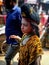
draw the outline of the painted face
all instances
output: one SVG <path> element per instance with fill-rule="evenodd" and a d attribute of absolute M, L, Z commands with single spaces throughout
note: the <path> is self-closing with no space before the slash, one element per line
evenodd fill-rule
<path fill-rule="evenodd" d="M 24 18 L 22 18 L 21 27 L 22 34 L 23 33 L 27 33 L 27 34 L 31 32 L 32 28 L 30 22 L 29 22 Z"/>

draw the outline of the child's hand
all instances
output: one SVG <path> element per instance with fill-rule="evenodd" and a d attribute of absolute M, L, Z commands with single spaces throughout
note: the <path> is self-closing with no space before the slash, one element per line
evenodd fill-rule
<path fill-rule="evenodd" d="M 12 38 L 16 39 L 18 37 L 15 35 L 11 35 L 9 38 L 9 39 Z"/>
<path fill-rule="evenodd" d="M 13 38 L 20 41 L 21 39 L 21 37 L 14 35 L 12 35 L 9 37 L 10 38 L 8 39 Z"/>

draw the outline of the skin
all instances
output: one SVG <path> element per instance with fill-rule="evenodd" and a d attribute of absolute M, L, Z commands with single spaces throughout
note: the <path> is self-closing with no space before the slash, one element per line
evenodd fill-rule
<path fill-rule="evenodd" d="M 22 34 L 23 33 L 29 34 L 32 30 L 32 28 L 30 22 L 29 22 L 24 18 L 22 18 L 21 27 Z"/>

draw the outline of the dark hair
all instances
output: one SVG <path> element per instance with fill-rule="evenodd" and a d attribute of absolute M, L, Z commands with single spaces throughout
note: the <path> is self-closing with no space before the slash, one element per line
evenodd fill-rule
<path fill-rule="evenodd" d="M 9 9 L 10 8 L 10 4 L 11 0 L 3 0 L 5 7 Z"/>
<path fill-rule="evenodd" d="M 12 1 L 16 3 L 18 1 L 16 0 L 4 0 L 2 1 L 7 3 Z"/>
<path fill-rule="evenodd" d="M 35 25 L 31 23 L 31 25 L 33 29 L 33 33 L 37 35 L 39 37 L 40 37 L 39 30 L 38 26 Z"/>
<path fill-rule="evenodd" d="M 49 17 L 48 15 L 47 23 L 49 23 Z"/>
<path fill-rule="evenodd" d="M 31 6 L 32 5 L 27 4 L 29 3 L 24 3 L 23 5 L 22 3 L 21 9 L 22 17 L 27 18 L 33 21 L 38 25 L 40 22 L 40 18 L 38 13 L 36 12 L 35 11 Z"/>
<path fill-rule="evenodd" d="M 17 0 L 3 0 L 4 6 L 5 4 L 6 9 L 11 9 L 10 1 L 11 2 L 15 2 L 15 4 Z"/>

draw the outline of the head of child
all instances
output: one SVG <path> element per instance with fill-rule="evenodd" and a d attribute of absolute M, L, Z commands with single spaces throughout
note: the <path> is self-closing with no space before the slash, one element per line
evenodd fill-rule
<path fill-rule="evenodd" d="M 40 18 L 39 20 L 39 16 L 31 7 L 31 5 L 24 3 L 26 4 L 24 4 L 21 6 L 22 16 L 21 29 L 23 33 L 30 34 L 30 33 L 37 34 L 39 36 L 38 26 L 39 22 Z"/>

